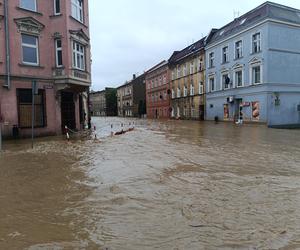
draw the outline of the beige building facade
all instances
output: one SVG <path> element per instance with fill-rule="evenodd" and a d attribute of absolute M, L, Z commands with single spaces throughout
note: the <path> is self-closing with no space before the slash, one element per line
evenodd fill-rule
<path fill-rule="evenodd" d="M 171 76 L 171 82 L 170 86 L 171 94 L 171 118 L 182 119 L 204 120 L 205 114 L 205 54 L 204 45 L 205 37 L 181 51 L 175 51 L 169 60 Z"/>

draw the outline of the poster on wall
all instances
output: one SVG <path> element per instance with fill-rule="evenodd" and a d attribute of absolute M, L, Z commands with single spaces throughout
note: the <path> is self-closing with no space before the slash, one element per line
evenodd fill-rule
<path fill-rule="evenodd" d="M 228 120 L 229 118 L 229 105 L 228 104 L 224 104 L 224 120 Z"/>
<path fill-rule="evenodd" d="M 260 117 L 260 105 L 258 101 L 254 101 L 256 102 L 252 102 L 252 119 L 255 121 L 259 121 Z"/>

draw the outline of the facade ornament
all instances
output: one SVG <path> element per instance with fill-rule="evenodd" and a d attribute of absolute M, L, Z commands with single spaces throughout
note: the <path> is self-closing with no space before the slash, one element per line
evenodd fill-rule
<path fill-rule="evenodd" d="M 22 32 L 31 34 L 36 35 L 40 35 L 41 31 L 43 30 L 45 26 L 41 23 L 35 19 L 31 17 L 27 17 L 23 18 L 19 18 L 15 19 L 14 20 L 17 25 L 19 34 L 20 33 L 22 33 Z"/>

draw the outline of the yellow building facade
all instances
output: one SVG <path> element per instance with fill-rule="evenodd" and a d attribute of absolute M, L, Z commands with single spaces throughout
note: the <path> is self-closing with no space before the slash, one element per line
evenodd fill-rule
<path fill-rule="evenodd" d="M 175 51 L 169 60 L 171 79 L 170 89 L 171 93 L 171 118 L 182 119 L 204 120 L 205 114 L 205 61 L 204 38 L 180 51 Z"/>

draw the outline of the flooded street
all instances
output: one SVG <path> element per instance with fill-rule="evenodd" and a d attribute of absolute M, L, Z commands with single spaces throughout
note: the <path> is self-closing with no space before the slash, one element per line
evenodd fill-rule
<path fill-rule="evenodd" d="M 4 143 L 5 151 L 0 157 L 0 249 L 78 249 L 139 250 L 161 249 L 165 250 L 200 249 L 300 249 L 300 130 L 274 130 L 258 125 L 236 126 L 232 124 L 188 121 L 167 121 L 161 122 L 112 118 L 94 118 L 93 123 L 97 129 L 96 133 L 101 142 L 88 139 L 73 139 L 69 143 L 59 137 L 37 140 L 34 149 L 30 150 L 30 141 L 12 141 Z M 119 136 L 109 137 L 112 123 L 114 132 L 121 129 L 120 123 L 124 123 L 124 129 L 132 127 L 134 122 L 135 130 Z"/>

